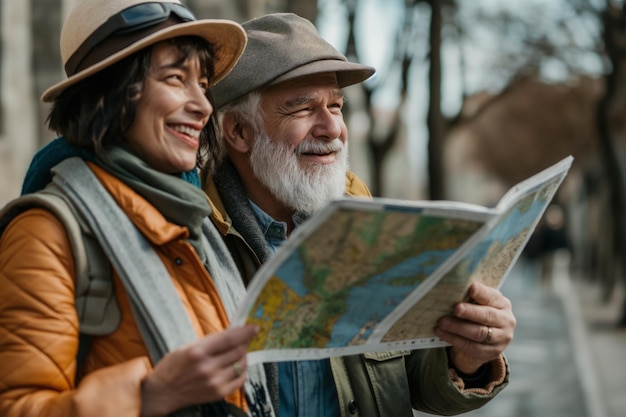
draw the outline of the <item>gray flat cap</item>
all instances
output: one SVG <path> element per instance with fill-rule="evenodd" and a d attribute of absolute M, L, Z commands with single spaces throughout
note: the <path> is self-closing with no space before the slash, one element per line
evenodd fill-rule
<path fill-rule="evenodd" d="M 336 72 L 339 86 L 344 87 L 364 81 L 375 72 L 374 68 L 364 65 L 348 62 L 346 58 L 320 36 L 315 27 L 310 21 L 291 13 L 273 13 L 251 20 L 242 24 L 248 36 L 247 47 L 232 71 L 221 81 L 211 89 L 216 109 L 263 86 L 275 84 L 302 76 L 328 72 Z"/>

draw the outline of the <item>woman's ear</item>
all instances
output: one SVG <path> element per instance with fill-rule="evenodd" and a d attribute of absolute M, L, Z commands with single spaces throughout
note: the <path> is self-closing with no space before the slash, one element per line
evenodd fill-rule
<path fill-rule="evenodd" d="M 234 113 L 227 113 L 223 115 L 222 124 L 222 130 L 226 145 L 230 152 L 234 151 L 240 153 L 245 154 L 250 151 L 253 138 L 253 131 L 247 123 L 243 123 L 238 115 Z"/>

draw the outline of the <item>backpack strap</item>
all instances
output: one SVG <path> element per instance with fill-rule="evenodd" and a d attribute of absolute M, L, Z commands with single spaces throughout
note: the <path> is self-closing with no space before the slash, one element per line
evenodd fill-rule
<path fill-rule="evenodd" d="M 68 158 L 52 169 L 54 174 L 53 181 L 67 196 L 76 210 L 88 225 L 123 282 L 131 302 L 139 326 L 153 362 L 157 363 L 164 354 L 198 338 L 187 313 L 179 297 L 168 272 L 151 245 L 121 209 L 83 160 L 76 158 Z"/>
<path fill-rule="evenodd" d="M 43 208 L 55 215 L 63 225 L 66 231 L 72 252 L 75 266 L 75 282 L 76 306 L 81 334 L 90 335 L 103 335 L 112 333 L 119 325 L 121 317 L 111 278 L 111 267 L 100 246 L 85 224 L 83 224 L 72 208 L 70 203 L 61 190 L 53 183 L 44 189 L 35 193 L 24 195 L 9 202 L 0 212 L 0 236 L 12 220 L 24 211 L 34 208 Z"/>

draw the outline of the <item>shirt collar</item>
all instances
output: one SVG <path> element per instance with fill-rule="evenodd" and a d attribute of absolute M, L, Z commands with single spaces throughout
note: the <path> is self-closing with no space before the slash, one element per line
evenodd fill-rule
<path fill-rule="evenodd" d="M 287 233 L 288 227 L 286 222 L 278 221 L 275 220 L 252 201 L 248 199 L 266 241 L 274 251 L 283 242 L 287 239 Z M 296 212 L 293 216 L 294 225 L 297 227 L 305 221 L 306 217 L 300 213 Z"/>
<path fill-rule="evenodd" d="M 264 235 L 266 241 L 273 247 L 273 242 L 282 241 L 286 240 L 287 236 L 287 226 L 286 222 L 276 221 L 252 201 L 250 199 L 249 201 L 258 223 Z"/>

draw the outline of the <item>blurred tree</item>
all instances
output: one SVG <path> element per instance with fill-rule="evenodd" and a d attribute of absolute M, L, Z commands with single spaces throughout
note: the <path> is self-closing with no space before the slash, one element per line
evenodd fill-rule
<path fill-rule="evenodd" d="M 428 143 L 428 171 L 429 195 L 430 199 L 437 200 L 443 199 L 445 193 L 443 177 L 444 175 L 442 163 L 442 141 L 444 134 L 444 129 L 443 118 L 441 110 L 441 104 L 442 64 L 441 60 L 442 28 L 443 23 L 442 18 L 442 0 L 426 0 L 431 9 L 431 14 L 429 38 L 429 66 L 428 87 L 429 95 L 427 123 L 429 136 Z"/>
<path fill-rule="evenodd" d="M 370 184 L 373 195 L 383 195 L 384 161 L 404 130 L 411 127 L 403 124 L 402 115 L 406 112 L 411 73 L 414 64 L 421 64 L 422 60 L 418 58 L 420 39 L 416 28 L 417 16 L 425 10 L 419 6 L 426 3 L 430 8 L 429 57 L 429 81 L 428 94 L 429 100 L 427 122 L 429 134 L 428 147 L 429 197 L 435 199 L 443 195 L 443 173 L 441 161 L 441 139 L 444 134 L 445 126 L 441 112 L 441 85 L 442 73 L 440 53 L 444 9 L 453 9 L 457 6 L 455 0 L 404 0 L 403 20 L 397 25 L 392 24 L 395 31 L 390 62 L 385 63 L 390 70 L 386 71 L 379 68 L 379 74 L 384 74 L 388 77 L 392 77 L 395 69 L 400 70 L 399 82 L 391 88 L 389 80 L 378 77 L 377 82 L 362 83 L 365 100 L 365 107 L 369 121 L 367 137 L 371 172 Z M 347 18 L 348 34 L 346 44 L 346 54 L 351 60 L 362 62 L 359 52 L 358 44 L 361 40 L 356 30 L 358 17 L 362 4 L 357 0 L 343 0 Z M 392 109 L 390 120 L 379 120 L 381 115 L 373 98 L 378 90 L 393 88 L 398 104 Z M 385 119 L 390 117 L 384 113 Z"/>
<path fill-rule="evenodd" d="M 294 13 L 299 15 L 311 21 L 311 22 L 315 22 L 317 17 L 318 10 L 318 6 L 317 1 L 290 0 L 285 0 L 285 11 Z"/>
<path fill-rule="evenodd" d="M 36 119 L 41 122 L 37 127 L 36 148 L 40 147 L 54 135 L 47 128 L 44 122 L 48 115 L 49 105 L 42 103 L 39 99 L 44 90 L 62 78 L 62 64 L 59 52 L 59 41 L 62 19 L 62 0 L 45 0 L 44 4 L 39 0 L 30 0 L 31 6 L 31 23 L 30 28 L 32 32 L 33 42 L 31 54 L 33 85 L 37 106 L 34 110 L 37 114 Z"/>
<path fill-rule="evenodd" d="M 607 271 L 605 290 L 605 298 L 609 298 L 613 291 L 618 278 L 622 276 L 626 279 L 626 215 L 626 190 L 624 162 L 626 156 L 623 151 L 624 129 L 615 130 L 613 122 L 616 110 L 623 119 L 624 103 L 626 99 L 626 68 L 624 64 L 624 58 L 626 51 L 626 3 L 619 5 L 609 0 L 604 9 L 599 11 L 602 24 L 602 39 L 604 44 L 605 54 L 608 60 L 608 66 L 605 78 L 605 95 L 598 105 L 598 132 L 610 191 L 610 209 L 614 225 L 612 234 L 606 237 L 609 241 L 609 259 L 610 265 L 615 267 Z M 626 299 L 624 303 L 620 324 L 626 327 Z"/>
<path fill-rule="evenodd" d="M 568 83 L 590 73 L 603 77 L 604 88 L 599 99 L 589 96 L 584 100 L 595 103 L 596 108 L 584 117 L 595 129 L 585 140 L 597 140 L 598 146 L 593 153 L 601 160 L 599 171 L 592 167 L 587 168 L 585 184 L 587 198 L 601 199 L 598 218 L 592 222 L 598 230 L 592 232 L 599 240 L 592 242 L 593 252 L 589 275 L 601 279 L 606 300 L 612 296 L 615 284 L 623 276 L 626 268 L 626 171 L 624 164 L 626 160 L 624 126 L 624 104 L 626 100 L 626 69 L 623 64 L 626 50 L 626 6 L 622 0 L 572 0 L 549 4 L 558 8 L 558 13 L 548 13 L 549 7 L 544 3 L 529 3 L 520 9 L 475 9 L 461 20 L 465 34 L 472 32 L 471 22 L 481 21 L 481 29 L 489 28 L 499 39 L 497 51 L 493 55 L 486 75 L 491 78 L 485 85 L 493 87 L 493 80 L 500 79 L 504 88 L 499 96 L 509 96 L 512 91 L 519 93 L 522 86 L 528 87 L 528 79 Z M 489 149 L 483 146 L 482 162 L 503 179 L 517 168 L 517 177 L 531 175 L 539 162 L 546 165 L 560 153 L 557 149 L 569 149 L 572 154 L 577 151 L 575 138 L 580 136 L 580 131 L 549 137 L 543 133 L 544 143 L 527 143 L 526 149 L 518 147 L 513 158 L 501 159 L 502 151 L 516 147 L 511 142 L 517 133 L 510 130 L 498 133 L 507 141 L 493 142 Z M 516 125 L 528 133 L 532 123 L 539 126 L 542 118 L 549 117 L 562 124 L 561 132 L 571 129 L 564 106 L 551 107 L 548 115 L 539 115 L 528 122 L 527 127 Z M 548 110 L 547 102 L 539 101 L 551 87 L 546 83 L 538 86 L 543 93 L 528 93 L 528 100 L 535 99 L 535 105 Z M 482 111 L 492 108 L 503 100 L 489 100 Z M 626 300 L 621 322 L 626 326 Z M 537 154 L 534 146 L 540 146 L 539 157 L 529 157 Z M 481 111 L 477 111 L 470 117 L 481 118 Z M 588 188 L 592 183 L 598 190 Z M 590 62 L 600 64 L 591 67 Z M 472 41 L 466 38 L 460 42 Z"/>
<path fill-rule="evenodd" d="M 197 16 L 203 18 L 218 18 L 231 19 L 239 22 L 243 22 L 267 13 L 278 12 L 293 12 L 314 22 L 317 15 L 317 1 L 299 0 L 232 0 L 228 1 L 220 0 L 185 0 L 184 2 L 193 10 L 195 11 Z"/>

